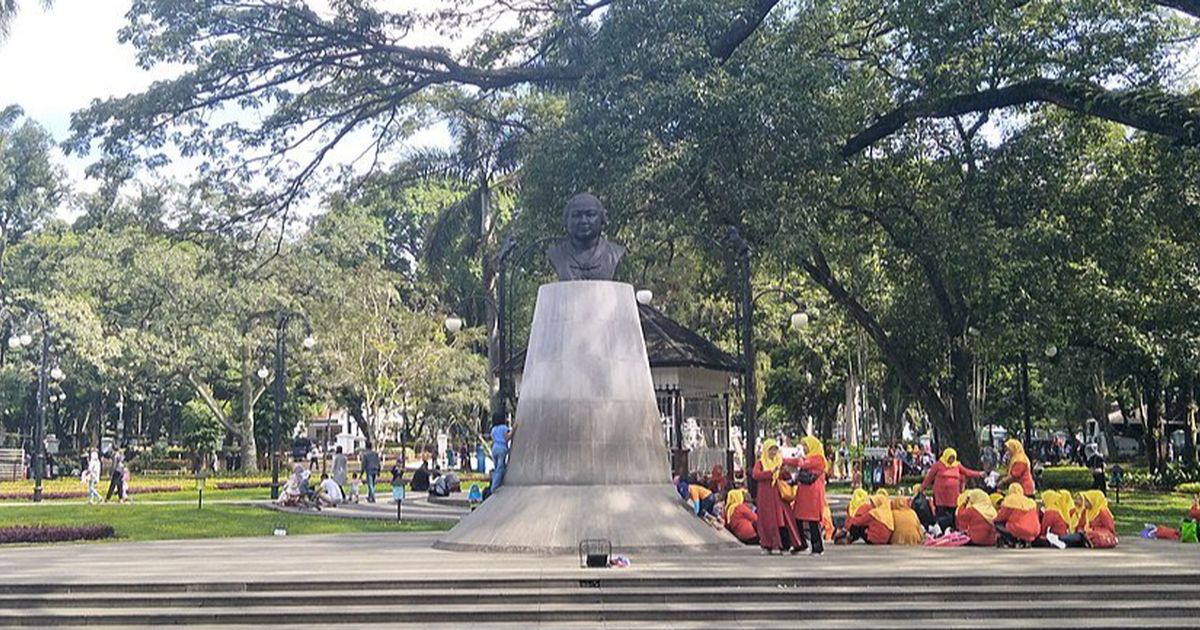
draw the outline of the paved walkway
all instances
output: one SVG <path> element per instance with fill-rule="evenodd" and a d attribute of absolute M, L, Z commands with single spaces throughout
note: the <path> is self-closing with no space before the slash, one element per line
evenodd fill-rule
<path fill-rule="evenodd" d="M 389 497 L 379 499 L 376 503 L 368 503 L 364 500 L 356 504 L 343 504 L 333 508 L 323 508 L 319 511 L 297 508 L 282 508 L 268 501 L 256 501 L 252 503 L 267 508 L 290 513 L 344 518 L 388 520 L 396 520 L 398 516 L 397 506 Z M 404 501 L 400 515 L 405 520 L 447 521 L 455 522 L 470 511 L 465 500 L 431 500 L 425 496 L 412 496 Z"/>
<path fill-rule="evenodd" d="M 587 571 L 578 567 L 578 558 L 567 556 L 548 557 L 439 551 L 430 548 L 438 533 L 383 533 L 124 543 L 81 543 L 5 548 L 0 557 L 0 574 L 10 583 L 212 582 L 294 580 L 432 579 L 522 577 L 662 577 L 709 575 L 726 577 L 819 575 L 844 577 L 944 575 L 962 576 L 1039 574 L 1073 576 L 1094 574 L 1135 576 L 1153 573 L 1196 573 L 1200 563 L 1200 546 L 1127 538 L 1114 550 L 953 548 L 829 546 L 825 556 L 764 556 L 752 547 L 705 555 L 634 555 L 632 568 Z"/>

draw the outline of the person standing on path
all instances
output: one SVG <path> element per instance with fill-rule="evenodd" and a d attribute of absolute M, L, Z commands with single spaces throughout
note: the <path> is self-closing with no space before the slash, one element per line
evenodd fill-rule
<path fill-rule="evenodd" d="M 1107 488 L 1105 469 L 1105 459 L 1100 455 L 1098 446 L 1094 443 L 1089 443 L 1085 448 L 1085 463 L 1091 472 L 1093 477 L 1092 490 L 1098 490 L 1106 494 Z"/>
<path fill-rule="evenodd" d="M 119 451 L 115 451 L 112 458 L 112 468 L 110 476 L 110 484 L 105 497 L 105 502 L 110 501 L 114 492 L 118 493 L 118 499 L 122 498 L 124 479 L 124 472 L 125 468 L 123 460 L 123 456 Z"/>
<path fill-rule="evenodd" d="M 371 442 L 367 442 L 365 450 L 360 457 L 360 461 L 368 491 L 367 502 L 372 503 L 376 503 L 375 489 L 377 477 L 381 469 L 381 462 L 379 454 L 375 451 Z"/>
<path fill-rule="evenodd" d="M 1009 466 L 1007 474 L 997 483 L 997 488 L 1007 488 L 1010 483 L 1021 483 L 1024 492 L 1027 497 L 1035 495 L 1036 489 L 1032 472 L 1032 465 L 1020 440 L 1013 438 L 1004 443 L 1009 456 Z"/>
<path fill-rule="evenodd" d="M 952 448 L 946 448 L 938 461 L 931 466 L 923 481 L 914 488 L 914 494 L 919 494 L 931 485 L 933 489 L 933 501 L 938 525 L 944 530 L 953 527 L 958 498 L 965 488 L 964 486 L 966 478 L 980 478 L 982 473 L 962 465 L 957 458 L 957 451 Z"/>
<path fill-rule="evenodd" d="M 345 488 L 348 481 L 348 461 L 341 446 L 338 446 L 332 461 L 332 472 L 331 477 L 338 486 L 343 496 L 346 495 Z"/>
<path fill-rule="evenodd" d="M 489 493 L 493 494 L 502 484 L 506 472 L 511 440 L 515 432 L 515 425 L 511 427 L 507 424 L 506 417 L 502 413 L 498 413 L 493 416 L 493 425 L 491 430 L 492 446 L 492 454 L 494 465 L 491 477 L 491 484 Z"/>
<path fill-rule="evenodd" d="M 801 538 L 796 528 L 796 521 L 791 509 L 781 496 L 778 485 L 781 481 L 784 464 L 792 465 L 799 464 L 798 460 L 785 460 L 775 439 L 765 439 L 762 444 L 762 452 L 752 471 L 752 477 L 757 483 L 757 493 L 755 500 L 758 507 L 758 518 L 756 523 L 760 547 L 769 554 L 788 549 L 799 552 Z"/>
<path fill-rule="evenodd" d="M 796 523 L 796 530 L 800 536 L 800 549 L 810 548 L 812 555 L 823 555 L 823 537 L 821 529 L 821 523 L 826 504 L 826 493 L 825 488 L 827 467 L 822 444 L 816 436 L 806 436 L 800 439 L 805 454 L 799 461 L 797 466 L 799 481 L 792 507 Z M 805 542 L 806 533 L 809 541 Z"/>
<path fill-rule="evenodd" d="M 101 474 L 101 464 L 98 453 L 95 449 L 91 449 L 89 456 L 87 466 L 84 472 L 84 480 L 87 486 L 88 492 L 88 504 L 94 504 L 101 502 L 102 498 L 97 489 Z"/>

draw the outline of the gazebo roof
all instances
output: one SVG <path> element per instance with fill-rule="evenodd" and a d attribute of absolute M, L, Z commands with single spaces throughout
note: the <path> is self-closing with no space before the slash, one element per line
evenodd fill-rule
<path fill-rule="evenodd" d="M 650 366 L 654 368 L 663 367 L 693 367 L 731 373 L 741 373 L 741 364 L 738 359 L 720 349 L 710 341 L 694 331 L 671 319 L 661 312 L 648 305 L 638 304 L 640 319 Z M 519 372 L 523 370 L 526 352 L 522 349 L 505 365 L 510 371 Z"/>

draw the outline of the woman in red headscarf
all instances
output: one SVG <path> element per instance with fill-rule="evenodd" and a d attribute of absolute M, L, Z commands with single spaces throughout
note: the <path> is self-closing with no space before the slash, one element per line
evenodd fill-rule
<path fill-rule="evenodd" d="M 726 491 L 728 484 L 721 464 L 714 464 L 711 471 L 710 480 L 710 490 L 716 493 L 720 494 Z"/>
<path fill-rule="evenodd" d="M 787 477 L 782 474 L 785 463 L 791 465 L 798 460 L 785 460 L 782 456 L 777 442 L 772 438 L 763 441 L 761 457 L 753 466 L 752 477 L 757 483 L 757 491 L 755 499 L 758 510 L 757 515 L 757 527 L 760 547 L 768 553 L 782 552 L 786 548 L 798 553 L 802 540 L 796 528 L 796 524 L 790 508 L 780 495 L 780 483 L 787 483 Z"/>

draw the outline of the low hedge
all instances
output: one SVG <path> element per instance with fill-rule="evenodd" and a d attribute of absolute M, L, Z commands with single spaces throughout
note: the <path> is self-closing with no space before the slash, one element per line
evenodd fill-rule
<path fill-rule="evenodd" d="M 1176 492 L 1188 494 L 1195 494 L 1200 493 L 1200 482 L 1189 482 L 1180 484 L 1175 487 Z"/>
<path fill-rule="evenodd" d="M 1038 484 L 1039 488 L 1052 489 L 1062 489 L 1075 491 L 1091 489 L 1093 481 L 1092 474 L 1088 468 L 1077 466 L 1044 467 Z"/>
<path fill-rule="evenodd" d="M 72 499 L 87 498 L 88 494 L 87 489 L 67 491 L 47 491 L 43 489 L 42 498 L 46 500 L 61 499 Z M 175 485 L 168 486 L 135 486 L 129 489 L 129 494 L 142 494 L 166 492 L 175 492 L 183 490 L 183 486 Z M 19 491 L 17 492 L 0 492 L 0 500 L 33 500 L 33 491 Z M 108 482 L 97 484 L 97 489 L 102 495 L 107 492 Z"/>
<path fill-rule="evenodd" d="M 0 527 L 0 544 L 63 542 L 67 541 L 96 540 L 115 537 L 114 527 L 107 525 L 65 526 L 59 525 L 15 525 L 11 526 Z"/>

